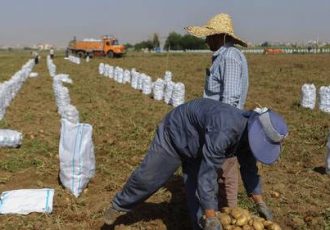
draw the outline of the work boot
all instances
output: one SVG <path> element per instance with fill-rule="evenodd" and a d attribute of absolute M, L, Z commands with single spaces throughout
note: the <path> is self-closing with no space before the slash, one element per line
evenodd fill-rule
<path fill-rule="evenodd" d="M 104 222 L 108 225 L 112 225 L 118 217 L 119 217 L 126 214 L 126 212 L 120 211 L 115 210 L 112 205 L 111 203 L 108 208 L 105 210 L 104 215 Z"/>

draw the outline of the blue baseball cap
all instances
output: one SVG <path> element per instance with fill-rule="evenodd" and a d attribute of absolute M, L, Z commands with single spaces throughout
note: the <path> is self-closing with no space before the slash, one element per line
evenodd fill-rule
<path fill-rule="evenodd" d="M 250 148 L 255 158 L 262 163 L 267 164 L 271 164 L 275 162 L 278 158 L 281 151 L 281 144 L 284 139 L 288 134 L 288 129 L 287 125 L 282 116 L 276 113 L 268 109 L 260 113 L 256 112 L 253 112 L 248 121 L 248 136 Z"/>

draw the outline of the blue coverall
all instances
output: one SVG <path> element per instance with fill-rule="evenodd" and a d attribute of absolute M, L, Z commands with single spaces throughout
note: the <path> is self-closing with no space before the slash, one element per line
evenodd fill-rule
<path fill-rule="evenodd" d="M 159 124 L 156 134 L 146 155 L 140 166 L 134 171 L 121 191 L 117 193 L 112 202 L 114 209 L 121 211 L 130 211 L 138 204 L 145 200 L 162 187 L 172 174 L 182 165 L 183 176 L 184 180 L 187 202 L 194 229 L 200 229 L 199 222 L 204 209 L 211 209 L 218 210 L 217 189 L 218 191 L 217 176 L 217 172 L 223 162 L 224 158 L 229 157 L 228 153 L 239 153 L 238 158 L 242 179 L 246 190 L 248 194 L 261 194 L 261 186 L 255 159 L 252 154 L 248 145 L 247 134 L 247 124 L 249 117 L 254 112 L 245 112 L 234 107 L 214 100 L 204 98 L 191 101 L 175 108 L 167 114 L 163 121 Z"/>

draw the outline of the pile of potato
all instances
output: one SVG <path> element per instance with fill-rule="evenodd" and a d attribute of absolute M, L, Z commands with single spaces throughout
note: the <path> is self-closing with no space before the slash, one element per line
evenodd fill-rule
<path fill-rule="evenodd" d="M 220 211 L 222 212 L 218 212 L 217 215 L 222 225 L 224 230 L 265 230 L 281 230 L 281 228 L 278 224 L 274 223 L 271 221 L 266 220 L 260 217 L 251 215 L 248 210 L 243 209 L 238 207 L 232 208 L 225 207 Z"/>

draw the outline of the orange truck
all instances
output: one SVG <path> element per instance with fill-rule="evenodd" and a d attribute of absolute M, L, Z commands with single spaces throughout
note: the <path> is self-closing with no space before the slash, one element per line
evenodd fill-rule
<path fill-rule="evenodd" d="M 70 53 L 74 55 L 76 55 L 83 58 L 89 56 L 89 57 L 96 56 L 107 56 L 111 58 L 116 57 L 120 57 L 124 55 L 126 51 L 125 46 L 120 44 L 119 44 L 117 39 L 111 36 L 104 36 L 100 39 L 88 39 L 78 40 L 74 38 L 71 42 L 70 40 L 67 50 L 67 54 Z"/>
<path fill-rule="evenodd" d="M 281 54 L 285 52 L 281 49 L 277 48 L 265 48 L 264 50 L 264 54 Z"/>

